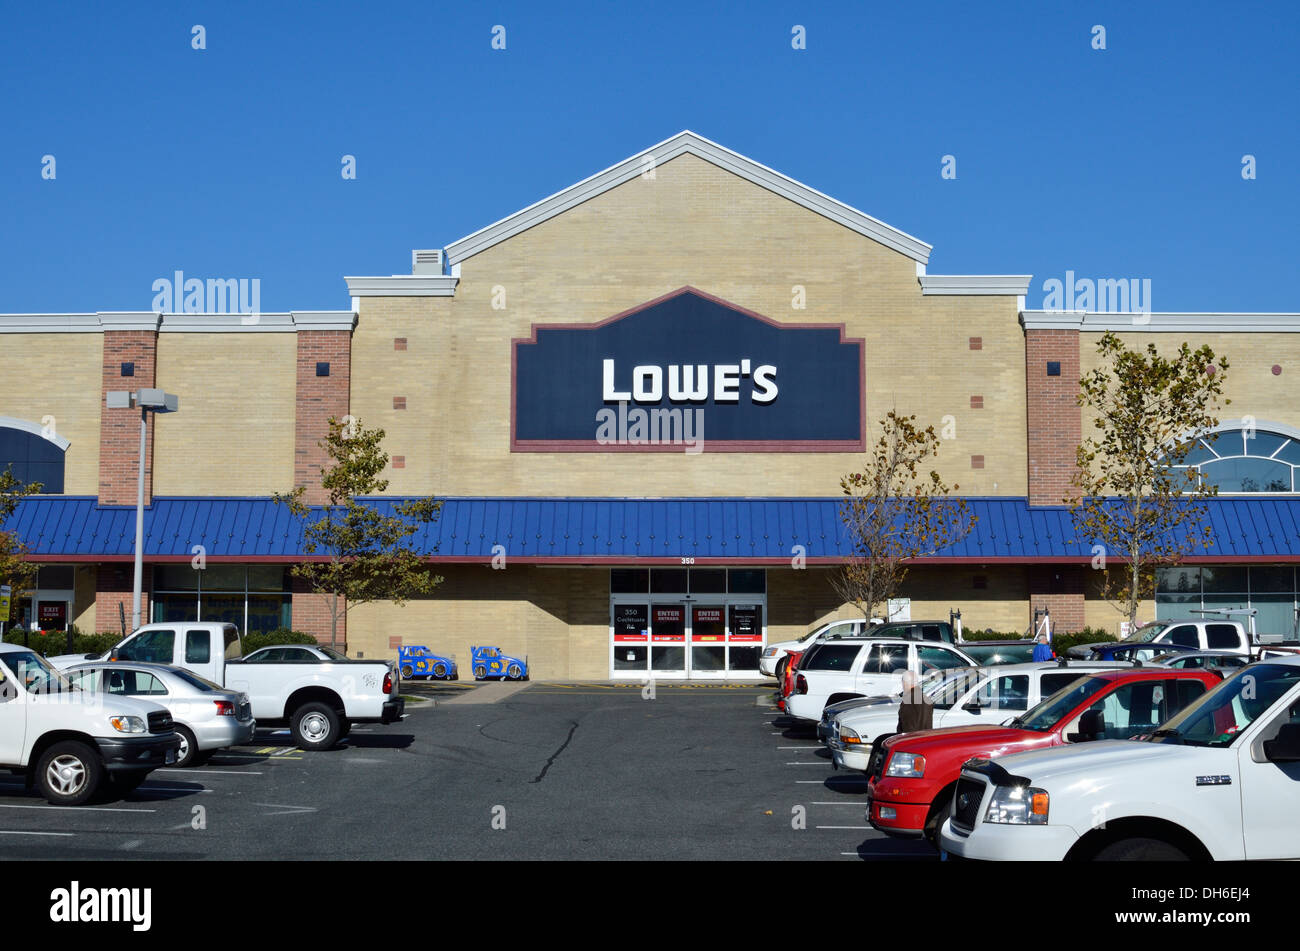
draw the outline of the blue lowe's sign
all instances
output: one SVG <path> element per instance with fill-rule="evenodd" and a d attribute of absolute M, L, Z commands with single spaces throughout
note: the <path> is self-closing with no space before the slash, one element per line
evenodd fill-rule
<path fill-rule="evenodd" d="M 596 324 L 534 324 L 532 338 L 513 340 L 512 451 L 861 451 L 864 447 L 864 341 L 845 338 L 842 324 L 780 323 L 688 287 Z"/>

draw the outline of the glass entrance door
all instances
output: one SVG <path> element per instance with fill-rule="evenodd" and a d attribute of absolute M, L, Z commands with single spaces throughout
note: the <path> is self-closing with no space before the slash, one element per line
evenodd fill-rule
<path fill-rule="evenodd" d="M 687 671 L 687 606 L 682 603 L 667 604 L 657 603 L 651 605 L 651 641 L 650 645 L 651 671 L 656 674 L 671 675 L 685 675 Z"/>
<path fill-rule="evenodd" d="M 690 669 L 693 675 L 724 675 L 726 668 L 725 657 L 726 643 L 725 610 L 723 605 L 691 605 L 691 631 Z"/>

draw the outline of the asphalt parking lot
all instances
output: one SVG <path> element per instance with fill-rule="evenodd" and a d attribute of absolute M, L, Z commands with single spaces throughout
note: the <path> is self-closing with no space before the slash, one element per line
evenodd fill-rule
<path fill-rule="evenodd" d="M 869 861 L 936 858 L 927 845 L 888 839 L 870 829 L 863 818 L 865 783 L 858 774 L 836 773 L 813 735 L 761 702 L 770 687 L 656 684 L 651 697 L 642 686 L 535 683 L 494 703 L 473 702 L 471 684 L 403 686 L 407 695 L 432 698 L 424 703 L 410 702 L 402 723 L 359 725 L 339 748 L 304 754 L 285 732 L 260 731 L 254 743 L 217 754 L 199 769 L 160 769 L 126 799 L 77 808 L 49 807 L 16 777 L 0 776 L 0 858 L 149 859 L 684 859 Z"/>

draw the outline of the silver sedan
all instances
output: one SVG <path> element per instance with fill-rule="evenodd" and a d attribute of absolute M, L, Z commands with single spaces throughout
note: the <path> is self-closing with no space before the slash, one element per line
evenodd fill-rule
<path fill-rule="evenodd" d="M 73 684 L 84 690 L 145 699 L 163 705 L 171 713 L 181 745 L 177 753 L 177 766 L 196 765 L 205 761 L 215 750 L 251 741 L 256 727 L 248 695 L 227 689 L 187 670 L 163 664 L 136 662 L 95 662 L 77 665 L 68 669 L 65 674 Z"/>

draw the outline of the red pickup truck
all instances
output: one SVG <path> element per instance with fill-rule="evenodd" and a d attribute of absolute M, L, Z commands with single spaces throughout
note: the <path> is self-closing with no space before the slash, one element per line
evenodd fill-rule
<path fill-rule="evenodd" d="M 867 771 L 869 777 L 867 818 L 873 828 L 895 837 L 936 839 L 938 827 L 949 812 L 952 796 L 964 763 L 974 757 L 992 758 L 1013 753 L 1097 739 L 1122 739 L 1148 734 L 1223 679 L 1214 670 L 1144 667 L 1087 674 L 1002 727 L 957 727 L 888 736 L 877 742 Z"/>

